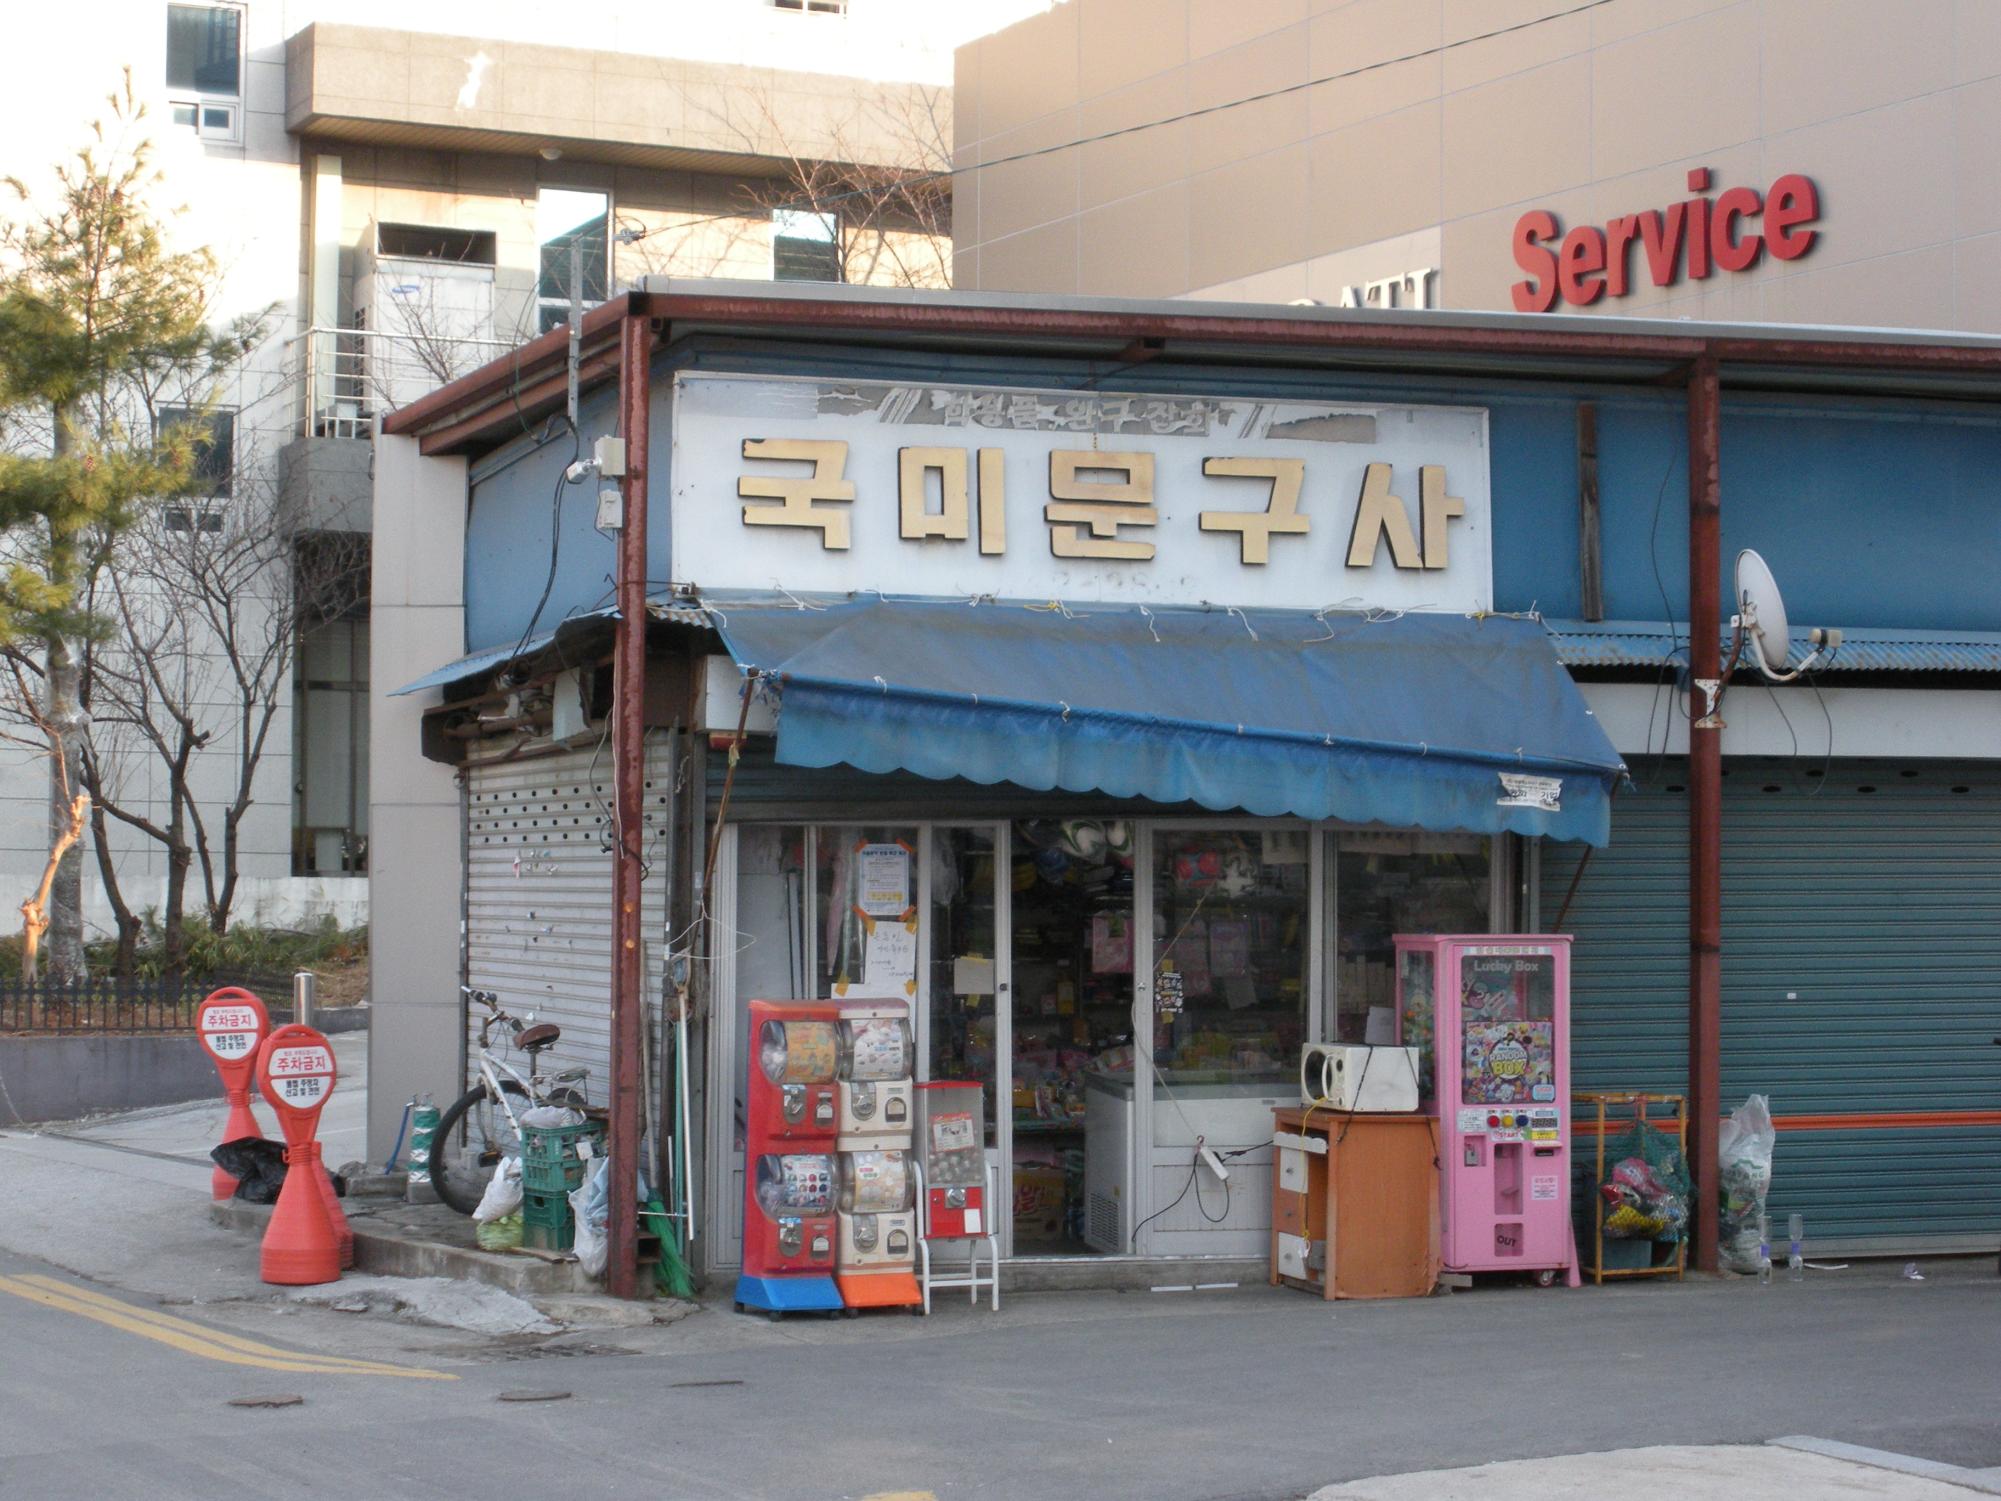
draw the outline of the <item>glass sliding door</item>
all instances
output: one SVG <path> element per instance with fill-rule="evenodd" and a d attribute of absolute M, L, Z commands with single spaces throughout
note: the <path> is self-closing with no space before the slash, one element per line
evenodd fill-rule
<path fill-rule="evenodd" d="M 1010 1036 L 1008 924 L 1007 831 L 1003 824 L 935 825 L 928 830 L 924 865 L 927 954 L 928 1004 L 917 1024 L 921 1079 L 977 1082 L 982 1088 L 986 1154 L 996 1171 L 1001 1205 L 1010 1202 L 1006 1146 L 1011 1123 L 1006 1072 Z M 996 1226 L 1006 1255 L 1012 1219 L 996 1205 Z"/>
<path fill-rule="evenodd" d="M 1156 1255 L 1257 1255 L 1266 1247 L 1269 1229 L 1269 1145 L 1273 1107 L 1296 1102 L 1298 1054 L 1313 1030 L 1322 890 L 1322 842 L 1305 824 L 1261 823 L 1155 824 L 1142 844 L 1143 934 L 1151 1012 L 1140 1052 L 1138 1136 L 1146 1172 L 1141 1218 L 1132 1239 L 1139 1253 Z M 1204 1163 L 1197 1143 L 1227 1160 L 1230 1175 L 1221 1179 Z"/>

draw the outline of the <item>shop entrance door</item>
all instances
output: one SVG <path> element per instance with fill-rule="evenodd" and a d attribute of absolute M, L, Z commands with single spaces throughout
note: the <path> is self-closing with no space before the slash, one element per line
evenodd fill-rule
<path fill-rule="evenodd" d="M 986 1155 L 997 1176 L 996 1226 L 1003 1254 L 1009 1254 L 1011 1184 L 1006 1149 L 1009 1114 L 1010 951 L 1005 936 L 1010 931 L 1009 832 L 1006 823 L 932 824 L 926 829 L 921 893 L 927 961 L 916 1022 L 920 1079 L 975 1082 L 982 1086 Z"/>

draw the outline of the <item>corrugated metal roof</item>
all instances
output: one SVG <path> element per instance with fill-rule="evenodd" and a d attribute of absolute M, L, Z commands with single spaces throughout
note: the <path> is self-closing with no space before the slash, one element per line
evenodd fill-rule
<path fill-rule="evenodd" d="M 1818 673 L 1903 672 L 2001 673 L 2001 633 L 1845 628 L 1842 644 L 1832 659 L 1814 669 Z M 1557 654 L 1565 666 L 1575 668 L 1653 668 L 1687 660 L 1687 629 L 1663 622 L 1551 620 L 1544 622 L 1554 637 Z M 1805 643 L 1795 636 L 1791 661 L 1796 665 L 1805 654 Z M 1728 652 L 1731 634 L 1726 630 L 1721 638 L 1724 651 Z"/>
<path fill-rule="evenodd" d="M 495 670 L 512 660 L 532 658 L 557 642 L 559 635 L 567 640 L 590 622 L 616 620 L 617 608 L 608 606 L 569 616 L 556 627 L 536 633 L 521 643 L 484 649 L 451 661 L 392 691 L 388 696 L 400 696 L 451 685 Z M 708 615 L 701 607 L 679 603 L 677 595 L 661 594 L 649 598 L 647 612 L 652 619 L 668 623 L 705 629 L 711 625 Z"/>

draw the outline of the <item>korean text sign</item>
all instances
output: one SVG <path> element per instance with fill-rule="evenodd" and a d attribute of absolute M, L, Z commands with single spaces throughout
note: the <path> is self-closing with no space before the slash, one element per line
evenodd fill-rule
<path fill-rule="evenodd" d="M 1332 605 L 1461 611 L 1491 606 L 1492 575 L 1487 413 L 1475 407 L 1361 405 L 1214 397 L 681 374 L 673 383 L 672 530 L 673 581 L 714 589 L 1149 602 L 1227 601 L 1312 610 Z"/>

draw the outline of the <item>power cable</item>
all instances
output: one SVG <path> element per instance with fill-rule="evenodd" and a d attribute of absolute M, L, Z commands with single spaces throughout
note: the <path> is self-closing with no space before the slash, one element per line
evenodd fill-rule
<path fill-rule="evenodd" d="M 1581 4 L 1471 36 L 1231 100 L 1038 148 L 1022 151 L 964 167 L 946 167 L 914 174 L 896 186 L 908 192 L 973 171 L 1010 165 L 1252 105 L 1432 57 L 1600 8 L 1614 0 L 1585 0 Z M 880 195 L 883 188 L 878 184 L 813 197 L 810 206 L 815 211 L 856 197 Z M 681 221 L 660 228 L 677 232 L 707 224 L 744 218 L 740 211 Z M 633 235 L 636 240 L 653 231 Z"/>

